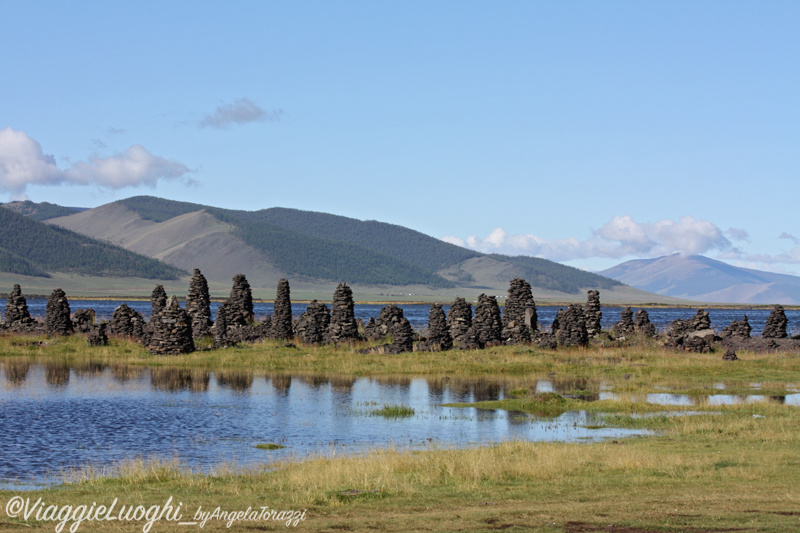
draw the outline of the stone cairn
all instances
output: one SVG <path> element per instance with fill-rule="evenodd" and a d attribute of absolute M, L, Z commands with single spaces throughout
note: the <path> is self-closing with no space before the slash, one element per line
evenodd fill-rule
<path fill-rule="evenodd" d="M 452 348 L 453 342 L 447 322 L 446 316 L 441 304 L 432 304 L 429 311 L 427 348 L 444 351 Z"/>
<path fill-rule="evenodd" d="M 751 334 L 752 328 L 749 323 L 747 315 L 745 315 L 741 321 L 733 320 L 730 325 L 724 328 L 721 333 L 721 337 L 726 340 L 728 339 L 741 341 L 742 340 L 746 340 L 751 338 Z"/>
<path fill-rule="evenodd" d="M 226 315 L 228 322 L 228 326 L 245 326 L 251 323 L 254 318 L 253 303 L 251 288 L 246 278 L 243 274 L 238 274 L 233 277 L 233 284 L 228 301 L 230 304 L 229 311 Z"/>
<path fill-rule="evenodd" d="M 726 351 L 727 352 L 723 355 L 722 360 L 727 361 L 735 361 L 739 360 L 738 356 L 733 348 L 729 347 Z"/>
<path fill-rule="evenodd" d="M 236 344 L 228 338 L 228 322 L 227 318 L 231 305 L 229 300 L 226 300 L 219 306 L 214 324 L 212 330 L 214 340 L 213 345 L 214 348 L 223 348 Z"/>
<path fill-rule="evenodd" d="M 450 308 L 447 321 L 454 347 L 455 346 L 461 347 L 466 344 L 468 333 L 471 329 L 472 325 L 472 306 L 463 298 L 457 297 Z M 472 335 L 474 338 L 474 331 Z"/>
<path fill-rule="evenodd" d="M 212 326 L 210 304 L 210 298 L 208 284 L 206 279 L 199 269 L 195 268 L 189 283 L 189 289 L 186 301 L 186 310 L 192 319 L 192 331 L 195 339 L 205 337 L 210 335 Z"/>
<path fill-rule="evenodd" d="M 496 345 L 501 342 L 502 328 L 502 323 L 500 310 L 495 297 L 480 294 L 475 310 L 475 315 L 472 322 L 472 328 L 479 344 L 484 347 Z"/>
<path fill-rule="evenodd" d="M 689 327 L 691 331 L 702 331 L 711 329 L 711 324 L 710 317 L 708 312 L 702 309 L 698 309 L 694 317 L 689 320 Z"/>
<path fill-rule="evenodd" d="M 344 283 L 340 283 L 335 290 L 333 297 L 332 309 L 330 319 L 330 325 L 327 334 L 327 341 L 335 343 L 358 339 L 359 335 L 354 310 L 354 303 L 352 290 Z"/>
<path fill-rule="evenodd" d="M 595 290 L 589 290 L 587 293 L 587 302 L 584 311 L 584 315 L 586 319 L 586 329 L 589 338 L 593 338 L 601 332 L 601 327 L 602 313 L 599 295 L 599 291 Z"/>
<path fill-rule="evenodd" d="M 715 340 L 715 336 L 714 332 L 711 328 L 711 324 L 708 312 L 702 309 L 698 309 L 695 315 L 690 320 L 678 319 L 674 320 L 670 325 L 667 331 L 667 338 L 664 346 L 691 352 L 702 353 L 711 351 L 711 343 Z"/>
<path fill-rule="evenodd" d="M 158 314 L 151 317 L 151 323 L 153 327 L 153 334 L 148 345 L 148 349 L 151 353 L 159 355 L 175 355 L 193 352 L 195 348 L 191 328 L 191 319 L 186 311 L 178 305 L 177 297 L 173 296 L 168 299 L 166 306 Z"/>
<path fill-rule="evenodd" d="M 507 343 L 512 344 L 527 343 L 531 342 L 531 330 L 538 330 L 538 318 L 530 284 L 522 278 L 516 278 L 511 280 L 502 319 L 502 340 Z"/>
<path fill-rule="evenodd" d="M 654 325 L 650 321 L 648 312 L 644 309 L 639 309 L 635 314 L 633 322 L 633 327 L 636 332 L 649 337 L 656 337 L 656 330 Z M 629 306 L 627 309 L 630 310 Z"/>
<path fill-rule="evenodd" d="M 293 337 L 290 291 L 289 282 L 285 279 L 280 279 L 278 284 L 276 296 L 274 303 L 274 311 L 271 322 L 271 336 L 277 339 L 289 339 Z"/>
<path fill-rule="evenodd" d="M 394 329 L 395 324 L 401 322 L 404 317 L 402 309 L 393 304 L 383 306 L 378 317 L 374 322 L 371 318 L 365 329 L 365 334 L 369 340 L 381 340 L 392 334 Z"/>
<path fill-rule="evenodd" d="M 74 330 L 79 333 L 90 333 L 94 326 L 96 319 L 95 311 L 90 308 L 88 309 L 77 309 L 74 313 L 72 318 Z"/>
<path fill-rule="evenodd" d="M 787 320 L 783 306 L 776 305 L 771 312 L 767 319 L 762 335 L 763 338 L 787 338 Z"/>
<path fill-rule="evenodd" d="M 156 315 L 162 311 L 166 305 L 167 301 L 167 295 L 164 286 L 159 283 L 153 290 L 151 294 L 151 317 Z"/>
<path fill-rule="evenodd" d="M 299 318 L 294 326 L 294 336 L 299 337 L 305 344 L 316 344 L 321 343 L 325 340 L 331 321 L 331 313 L 326 305 L 315 300 L 310 303 L 306 310 Z"/>
<path fill-rule="evenodd" d="M 144 319 L 141 313 L 136 311 L 125 304 L 122 304 L 114 310 L 111 320 L 107 324 L 106 331 L 108 335 L 131 338 L 139 340 L 143 338 L 144 334 Z"/>
<path fill-rule="evenodd" d="M 8 295 L 4 320 L 6 325 L 10 326 L 23 327 L 35 325 L 35 321 L 30 315 L 25 297 L 22 294 L 21 288 L 19 284 L 14 284 L 12 292 Z"/>
<path fill-rule="evenodd" d="M 405 317 L 401 316 L 400 320 L 393 325 L 392 332 L 392 341 L 385 353 L 394 354 L 413 351 L 413 344 L 415 336 L 413 329 L 409 322 Z M 401 314 L 402 316 L 402 310 L 400 310 Z"/>
<path fill-rule="evenodd" d="M 623 336 L 634 332 L 635 328 L 633 321 L 633 313 L 631 307 L 628 306 L 620 312 L 620 319 L 613 328 L 614 334 L 617 336 Z"/>
<path fill-rule="evenodd" d="M 588 345 L 588 334 L 586 328 L 586 320 L 581 306 L 577 304 L 571 304 L 563 314 L 559 321 L 559 328 L 557 332 L 557 338 L 559 346 L 580 346 L 584 347 Z"/>
<path fill-rule="evenodd" d="M 70 335 L 74 330 L 70 315 L 70 307 L 65 293 L 62 289 L 58 288 L 51 293 L 46 306 L 45 330 L 52 335 Z"/>
<path fill-rule="evenodd" d="M 104 346 L 108 344 L 108 337 L 106 331 L 107 324 L 103 322 L 99 324 L 92 324 L 90 331 L 88 333 L 87 341 L 89 346 L 94 347 L 100 346 Z"/>

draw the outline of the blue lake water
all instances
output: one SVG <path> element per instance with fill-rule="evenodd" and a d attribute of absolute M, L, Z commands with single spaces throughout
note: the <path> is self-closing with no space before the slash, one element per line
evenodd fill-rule
<path fill-rule="evenodd" d="M 713 328 L 720 330 L 735 320 L 741 320 L 745 313 L 753 330 L 752 335 L 760 335 L 771 309 L 744 308 L 708 309 Z M 99 318 L 110 318 L 115 308 L 123 303 L 141 313 L 148 319 L 151 311 L 150 301 L 134 300 L 87 300 L 69 299 L 72 312 L 80 308 L 93 308 Z M 694 315 L 695 310 L 686 308 L 646 308 L 651 320 L 659 330 L 664 330 L 670 322 L 678 318 L 687 319 Z M 426 327 L 430 306 L 421 304 L 398 304 L 413 327 L 418 329 Z M 603 328 L 609 328 L 619 321 L 622 307 L 603 306 L 602 324 Z M 539 306 L 537 310 L 540 324 L 545 328 L 549 328 L 560 306 Z M 371 316 L 376 319 L 383 305 L 355 305 L 355 317 L 367 321 Z M 790 334 L 800 332 L 800 310 L 787 308 L 786 312 Z M 27 303 L 32 316 L 45 316 L 46 300 L 30 298 Z M 253 306 L 257 318 L 273 314 L 273 303 L 257 303 Z M 298 317 L 306 310 L 307 304 L 292 303 L 293 316 Z M 212 316 L 215 317 L 220 302 L 211 302 Z M 449 312 L 449 305 L 443 305 L 444 312 Z M 640 308 L 632 307 L 634 312 Z"/>

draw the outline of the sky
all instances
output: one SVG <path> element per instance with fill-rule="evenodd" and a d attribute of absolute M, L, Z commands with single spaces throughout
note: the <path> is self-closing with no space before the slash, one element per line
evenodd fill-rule
<path fill-rule="evenodd" d="M 235 209 L 294 208 L 398 224 L 479 251 L 538 256 L 594 271 L 631 259 L 697 253 L 741 266 L 800 275 L 800 1 L 423 1 L 391 2 L 325 1 L 129 2 L 0 0 L 0 33 L 4 42 L 0 73 L 0 202 L 22 199 L 86 208 L 141 194 Z"/>

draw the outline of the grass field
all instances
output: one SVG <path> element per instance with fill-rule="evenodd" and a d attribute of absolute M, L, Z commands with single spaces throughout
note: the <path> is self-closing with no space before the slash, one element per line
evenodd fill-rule
<path fill-rule="evenodd" d="M 242 511 L 263 506 L 286 511 L 281 519 L 229 522 L 210 518 L 201 529 L 213 531 L 281 531 L 294 515 L 298 531 L 442 531 L 655 532 L 746 531 L 791 532 L 800 528 L 800 408 L 770 400 L 730 406 L 705 406 L 702 397 L 723 382 L 726 394 L 752 394 L 755 382 L 766 396 L 797 390 L 800 379 L 800 353 L 739 353 L 740 361 L 723 362 L 720 353 L 699 354 L 665 351 L 654 343 L 640 340 L 631 345 L 545 351 L 529 347 L 501 347 L 488 350 L 382 356 L 356 353 L 355 347 L 288 347 L 272 341 L 242 348 L 202 351 L 187 356 L 154 358 L 135 344 L 116 340 L 109 347 L 89 350 L 82 339 L 0 337 L 0 361 L 5 367 L 47 362 L 79 366 L 94 361 L 123 368 L 175 367 L 233 372 L 248 376 L 287 372 L 346 377 L 365 376 L 399 380 L 409 376 L 483 378 L 501 383 L 512 397 L 482 408 L 524 411 L 550 416 L 564 410 L 581 409 L 602 413 L 608 425 L 650 429 L 652 436 L 584 444 L 512 442 L 468 449 L 378 450 L 355 456 L 321 456 L 273 463 L 267 468 L 243 470 L 229 464 L 209 474 L 193 472 L 169 457 L 139 459 L 120 464 L 90 467 L 69 473 L 63 485 L 31 493 L 0 491 L 0 529 L 14 531 L 55 531 L 57 522 L 8 517 L 7 506 L 16 497 L 27 497 L 55 506 L 108 505 L 117 497 L 120 505 L 162 506 L 171 497 L 181 504 L 182 520 L 192 520 L 200 505 L 203 511 Z M 534 392 L 537 379 L 564 380 L 573 395 L 596 394 L 600 385 L 619 394 L 624 400 L 587 402 Z M 656 406 L 636 400 L 643 394 L 667 389 L 697 396 L 698 405 L 679 407 Z M 143 531 L 145 521 L 82 522 L 79 531 Z M 163 520 L 152 525 L 152 531 L 190 531 L 197 528 Z M 386 415 L 402 411 L 402 406 L 386 406 Z"/>

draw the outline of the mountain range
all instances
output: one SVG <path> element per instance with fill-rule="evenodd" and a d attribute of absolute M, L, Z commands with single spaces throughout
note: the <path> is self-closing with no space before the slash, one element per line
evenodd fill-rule
<path fill-rule="evenodd" d="M 650 259 L 631 260 L 598 273 L 640 289 L 666 296 L 702 302 L 738 303 L 745 304 L 769 304 L 800 305 L 800 277 L 732 266 L 724 262 L 697 255 L 682 256 L 677 254 Z"/>
<path fill-rule="evenodd" d="M 244 273 L 257 294 L 270 298 L 280 278 L 290 279 L 294 295 L 319 297 L 331 293 L 336 284 L 345 281 L 366 298 L 381 300 L 424 300 L 448 298 L 458 295 L 474 298 L 481 293 L 504 295 L 512 278 L 521 277 L 530 282 L 538 298 L 577 301 L 585 300 L 587 289 L 600 289 L 606 293 L 607 301 L 651 302 L 672 300 L 633 289 L 606 277 L 539 258 L 484 254 L 456 246 L 405 227 L 376 221 L 364 221 L 331 214 L 281 208 L 241 211 L 138 195 L 87 210 L 27 202 L 3 204 L 1 211 L 15 210 L 44 221 L 44 227 L 67 232 L 153 259 L 175 270 L 186 272 L 199 267 L 209 281 L 211 289 L 221 295 L 229 288 L 233 274 Z M 42 265 L 41 269 L 54 276 L 47 265 Z M 4 241 L 0 237 L 0 253 L 4 248 Z"/>

